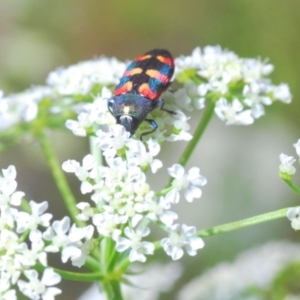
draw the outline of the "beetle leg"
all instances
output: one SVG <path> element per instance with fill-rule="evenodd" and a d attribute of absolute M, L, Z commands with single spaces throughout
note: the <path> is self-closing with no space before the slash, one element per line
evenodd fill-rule
<path fill-rule="evenodd" d="M 164 104 L 165 104 L 163 99 L 158 99 L 155 104 L 155 108 L 160 106 L 160 109 L 167 112 L 171 114 L 175 114 L 177 113 L 171 110 L 169 110 L 165 108 L 164 109 Z"/>
<path fill-rule="evenodd" d="M 141 134 L 140 138 L 141 142 L 144 136 L 154 132 L 158 127 L 157 123 L 154 120 L 150 119 L 145 119 L 145 121 L 147 121 L 153 129 L 149 131 L 145 132 Z"/>

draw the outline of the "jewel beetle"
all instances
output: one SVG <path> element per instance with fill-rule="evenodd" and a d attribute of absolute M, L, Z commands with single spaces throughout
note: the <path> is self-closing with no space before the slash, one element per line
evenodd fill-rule
<path fill-rule="evenodd" d="M 174 72 L 174 61 L 172 56 L 167 50 L 159 49 L 155 49 L 139 56 L 129 64 L 115 89 L 113 97 L 108 102 L 108 108 L 112 115 L 116 118 L 117 124 L 122 124 L 129 133 L 131 137 L 143 121 L 147 121 L 153 129 L 149 131 L 142 133 L 140 138 L 155 131 L 158 127 L 157 123 L 152 119 L 147 118 L 148 113 L 158 107 L 162 110 L 172 114 L 176 114 L 175 112 L 164 108 L 164 101 L 159 96 L 167 89 L 170 84 L 171 78 Z"/>

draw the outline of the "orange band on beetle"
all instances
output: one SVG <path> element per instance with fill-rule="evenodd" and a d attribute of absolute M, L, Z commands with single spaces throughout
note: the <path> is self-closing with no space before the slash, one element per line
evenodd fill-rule
<path fill-rule="evenodd" d="M 160 62 L 171 65 L 172 67 L 174 63 L 172 58 L 166 57 L 159 55 L 155 57 L 160 61 Z"/>
<path fill-rule="evenodd" d="M 143 70 L 140 68 L 135 68 L 124 72 L 123 76 L 131 76 L 133 75 L 142 73 Z"/>
<path fill-rule="evenodd" d="M 130 81 L 126 82 L 123 86 L 119 87 L 116 91 L 115 89 L 114 95 L 118 96 L 119 95 L 129 92 L 132 90 L 133 85 L 132 81 Z"/>
<path fill-rule="evenodd" d="M 141 55 L 136 58 L 135 61 L 140 61 L 148 59 L 152 57 L 153 56 L 149 54 L 147 55 Z"/>
<path fill-rule="evenodd" d="M 159 80 L 163 83 L 169 81 L 169 77 L 166 75 L 161 74 L 158 70 L 150 69 L 146 71 L 146 73 L 149 77 L 154 78 Z"/>
<path fill-rule="evenodd" d="M 139 88 L 138 90 L 140 94 L 152 100 L 156 99 L 157 97 L 157 93 L 152 92 L 152 90 L 150 88 L 148 83 L 143 83 Z"/>

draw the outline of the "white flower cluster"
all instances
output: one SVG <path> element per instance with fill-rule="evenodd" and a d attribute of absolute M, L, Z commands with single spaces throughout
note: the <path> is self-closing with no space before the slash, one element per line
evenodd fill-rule
<path fill-rule="evenodd" d="M 292 165 L 296 162 L 296 160 L 293 156 L 289 156 L 282 153 L 281 153 L 279 157 L 280 161 L 279 170 L 280 177 L 286 180 L 291 180 L 293 176 L 296 172 L 296 168 Z M 300 230 L 300 207 L 291 207 L 287 212 L 287 218 L 291 221 L 291 225 L 294 230 Z M 300 139 L 294 144 L 293 145 L 299 158 L 299 164 L 300 162 Z"/>
<path fill-rule="evenodd" d="M 51 87 L 33 87 L 23 92 L 18 94 L 13 94 L 4 98 L 4 94 L 0 89 L 0 132 L 10 128 L 23 122 L 29 122 L 33 120 L 37 117 L 38 113 L 38 105 L 41 100 L 51 95 L 52 91 Z"/>
<path fill-rule="evenodd" d="M 100 84 L 104 86 L 115 85 L 118 83 L 120 78 L 125 70 L 126 64 L 117 60 L 116 58 L 111 58 L 101 57 L 97 59 L 78 63 L 78 64 L 65 68 L 61 68 L 51 72 L 46 81 L 48 85 L 54 89 L 56 93 L 67 96 L 76 95 L 84 95 L 90 93 L 95 84 Z"/>
<path fill-rule="evenodd" d="M 0 259 L 0 299 L 17 299 L 16 295 L 16 291 L 13 287 L 17 285 L 22 293 L 32 299 L 50 299 L 61 292 L 58 288 L 51 287 L 60 281 L 60 276 L 53 272 L 52 268 L 47 268 L 47 258 L 45 250 L 45 246 L 42 239 L 42 233 L 38 230 L 38 226 L 49 226 L 49 222 L 52 216 L 44 213 L 47 208 L 47 203 L 45 202 L 38 204 L 32 201 L 30 203 L 32 214 L 21 212 L 11 206 L 19 207 L 24 193 L 16 191 L 17 186 L 16 177 L 16 171 L 14 165 L 2 170 L 3 175 L 0 179 L 0 250 L 1 254 Z M 46 267 L 41 279 L 38 278 L 38 273 L 32 268 L 38 262 Z M 21 237 L 27 230 L 31 230 L 29 236 L 29 248 L 27 244 Z M 20 278 L 23 273 L 28 281 L 21 280 Z"/>
<path fill-rule="evenodd" d="M 39 102 L 48 98 L 51 102 L 49 108 L 49 113 L 56 114 L 61 113 L 63 109 L 82 111 L 87 107 L 75 103 L 79 102 L 74 98 L 77 95 L 90 95 L 93 87 L 97 84 L 103 86 L 112 86 L 116 85 L 125 69 L 126 64 L 113 58 L 100 57 L 102 58 L 79 63 L 64 69 L 62 68 L 50 73 L 46 81 L 47 86 L 41 86 L 33 87 L 21 93 L 9 95 L 4 97 L 4 93 L 0 89 L 0 132 L 20 123 L 33 121 L 38 116 Z M 96 96 L 94 105 L 99 110 L 98 106 L 99 102 Z M 105 102 L 105 109 L 107 112 L 107 105 Z M 110 92 L 109 97 L 112 96 Z M 106 103 L 108 98 L 105 99 Z"/>
<path fill-rule="evenodd" d="M 163 96 L 167 108 L 176 112 L 176 114 L 170 114 L 159 109 L 152 111 L 148 117 L 154 119 L 158 125 L 158 130 L 147 137 L 154 137 L 160 141 L 166 140 L 171 141 L 183 140 L 187 141 L 191 139 L 189 120 L 186 112 L 204 108 L 207 101 L 215 101 L 215 112 L 219 118 L 228 124 L 245 125 L 252 124 L 254 120 L 264 114 L 264 105 L 269 105 L 277 100 L 290 104 L 292 97 L 287 84 L 273 85 L 268 76 L 273 70 L 273 66 L 265 61 L 239 58 L 235 53 L 216 47 L 209 46 L 202 49 L 196 48 L 190 56 L 182 56 L 175 59 L 175 72 L 174 79 L 183 83 L 183 87 L 173 92 L 165 92 Z M 54 115 L 66 111 L 77 111 L 77 120 L 68 120 L 66 125 L 75 134 L 81 136 L 87 135 L 93 123 L 110 126 L 116 122 L 107 110 L 107 102 L 112 96 L 112 90 L 119 81 L 125 69 L 127 64 L 114 58 L 101 57 L 96 59 L 79 63 L 66 68 L 61 68 L 51 72 L 46 81 L 47 85 L 43 87 L 34 87 L 22 93 L 4 97 L 3 92 L 0 91 L 0 131 L 11 127 L 20 123 L 33 121 L 38 115 L 39 104 L 44 98 L 49 100 L 47 108 L 49 113 Z M 143 122 L 138 130 L 137 134 L 149 130 L 148 122 Z"/>
<path fill-rule="evenodd" d="M 192 70 L 198 79 L 199 83 L 190 83 L 185 86 L 186 90 L 183 98 L 181 91 L 177 103 L 181 102 L 180 98 L 184 99 L 185 106 L 189 105 L 191 107 L 202 108 L 206 99 L 213 99 L 216 101 L 215 112 L 220 119 L 226 122 L 226 124 L 247 125 L 252 124 L 254 120 L 260 117 L 264 114 L 264 105 L 268 105 L 277 100 L 286 103 L 290 103 L 292 98 L 289 88 L 286 84 L 274 85 L 267 77 L 273 70 L 273 66 L 267 62 L 256 59 L 247 59 L 239 58 L 234 52 L 223 50 L 218 46 L 214 47 L 208 46 L 201 50 L 199 47 L 194 50 L 190 56 L 181 56 L 175 60 L 176 70 L 175 77 L 181 78 L 184 73 L 190 74 Z"/>
<path fill-rule="evenodd" d="M 161 225 L 171 236 L 162 240 L 162 245 L 168 255 L 175 259 L 179 259 L 183 254 L 182 247 L 186 248 L 188 254 L 195 255 L 197 250 L 204 246 L 203 240 L 195 236 L 196 228 L 172 223 L 177 219 L 177 215 L 170 210 L 171 204 L 179 202 L 179 191 L 183 191 L 185 198 L 190 202 L 195 198 L 200 198 L 201 194 L 200 186 L 205 185 L 206 179 L 200 173 L 198 168 L 192 168 L 186 175 L 182 166 L 176 165 L 169 169 L 169 174 L 174 177 L 176 182 L 165 196 L 157 196 L 151 191 L 146 179 L 145 171 L 149 168 L 155 173 L 162 165 L 161 161 L 154 158 L 160 150 L 158 142 L 153 139 L 149 139 L 146 147 L 141 141 L 129 138 L 129 133 L 120 125 L 113 125 L 108 132 L 101 130 L 97 132 L 96 144 L 102 150 L 108 166 L 97 166 L 96 159 L 91 155 L 85 156 L 81 165 L 73 160 L 66 161 L 63 165 L 64 170 L 75 174 L 81 182 L 81 190 L 83 194 L 93 192 L 91 199 L 94 203 L 93 207 L 88 202 L 82 202 L 77 205 L 81 212 L 78 218 L 85 221 L 90 219 L 100 235 L 113 238 L 116 243 L 116 250 L 120 252 L 128 250 L 130 261 L 146 261 L 146 255 L 153 254 L 154 250 L 154 244 L 143 239 L 150 234 L 149 220 Z"/>
<path fill-rule="evenodd" d="M 47 266 L 47 253 L 62 251 L 62 261 L 65 262 L 70 258 L 74 266 L 82 266 L 91 247 L 91 238 L 93 234 L 93 227 L 89 226 L 82 228 L 70 227 L 70 220 L 66 217 L 61 221 L 54 221 L 51 227 L 50 221 L 53 215 L 44 212 L 48 209 L 48 204 L 46 201 L 39 203 L 30 200 L 31 213 L 24 212 L 17 209 L 21 204 L 24 193 L 16 190 L 17 186 L 16 177 L 16 170 L 14 166 L 10 166 L 2 171 L 3 176 L 0 176 L 0 276 L 0 299 L 9 300 L 17 299 L 16 292 L 16 286 L 26 296 L 31 299 L 38 299 L 49 300 L 54 299 L 55 295 L 60 294 L 61 290 L 53 286 L 61 281 L 61 276 Z M 35 269 L 36 263 L 40 263 L 44 267 L 44 271 L 40 279 L 38 273 Z"/>

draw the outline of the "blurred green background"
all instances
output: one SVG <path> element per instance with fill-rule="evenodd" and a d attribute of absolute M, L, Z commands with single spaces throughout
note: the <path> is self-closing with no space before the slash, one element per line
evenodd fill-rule
<path fill-rule="evenodd" d="M 169 1 L 153 0 L 86 1 L 74 0 L 0 0 L 0 88 L 7 94 L 20 91 L 33 85 L 43 85 L 48 74 L 51 70 L 103 55 L 120 59 L 132 59 L 137 55 L 156 47 L 169 49 L 174 56 L 190 54 L 196 46 L 217 45 L 235 52 L 242 57 L 255 57 L 268 58 L 275 67 L 272 77 L 274 83 L 287 82 L 294 96 L 291 106 L 278 103 L 266 108 L 267 114 L 249 127 L 227 127 L 215 117 L 188 166 L 199 166 L 203 175 L 208 178 L 208 185 L 204 187 L 202 198 L 191 206 L 183 201 L 178 209 L 183 214 L 179 221 L 203 228 L 298 204 L 297 196 L 290 191 L 278 177 L 278 157 L 281 152 L 296 156 L 292 145 L 300 136 L 299 116 L 300 74 L 300 1 L 294 0 L 226 0 L 205 1 L 193 0 L 186 1 L 178 0 Z M 177 288 L 205 270 L 223 260 L 232 260 L 240 251 L 272 239 L 284 239 L 299 240 L 299 236 L 293 232 L 287 219 L 273 222 L 211 238 L 205 240 L 207 246 L 195 257 L 184 257 L 185 273 Z M 60 199 L 37 144 L 29 143 L 16 146 L 0 156 L 0 167 L 5 168 L 10 164 L 17 165 L 19 189 L 25 191 L 28 198 L 38 201 L 50 200 L 50 211 L 55 212 L 55 219 L 61 218 L 66 212 L 60 205 Z M 61 161 L 71 158 L 79 160 L 88 152 L 88 146 L 85 140 L 54 133 L 51 138 Z M 175 163 L 185 146 L 181 145 L 163 150 L 161 157 L 168 167 Z M 63 285 L 67 291 L 57 299 L 74 299 L 85 286 L 80 284 Z M 166 176 L 161 172 L 151 179 L 154 186 L 158 185 Z M 77 180 L 70 176 L 71 183 L 78 192 Z M 167 261 L 166 256 L 161 255 L 161 261 Z M 193 114 L 194 124 L 198 116 Z"/>

